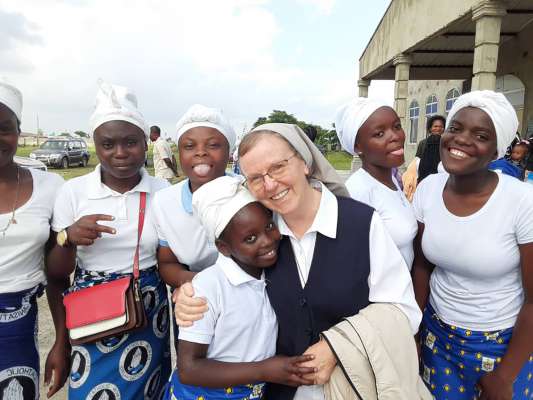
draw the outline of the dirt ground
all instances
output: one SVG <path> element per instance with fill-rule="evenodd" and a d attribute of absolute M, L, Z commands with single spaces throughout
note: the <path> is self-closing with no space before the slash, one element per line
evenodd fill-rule
<path fill-rule="evenodd" d="M 38 315 L 39 321 L 39 332 L 38 336 L 39 342 L 40 366 L 41 375 L 40 380 L 40 393 L 41 399 L 46 399 L 47 388 L 43 385 L 44 379 L 44 368 L 47 355 L 54 342 L 55 336 L 55 332 L 53 323 L 45 295 L 38 300 L 39 311 Z M 51 398 L 55 400 L 63 400 L 67 399 L 67 383 L 64 388 Z"/>

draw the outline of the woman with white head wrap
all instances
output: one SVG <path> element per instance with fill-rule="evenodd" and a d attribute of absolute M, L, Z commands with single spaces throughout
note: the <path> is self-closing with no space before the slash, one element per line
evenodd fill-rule
<path fill-rule="evenodd" d="M 50 223 L 56 193 L 63 183 L 63 179 L 55 174 L 21 167 L 15 161 L 22 117 L 22 94 L 16 87 L 0 78 L 0 193 L 0 268 L 2 272 L 0 278 L 0 376 L 5 376 L 5 385 L 0 384 L 0 398 L 14 398 L 35 399 L 39 397 L 39 383 L 40 379 L 39 356 L 36 345 L 37 297 L 41 295 L 46 281 L 42 262 L 50 236 Z M 57 391 L 65 382 L 68 372 L 68 365 L 56 369 L 51 393 Z"/>
<path fill-rule="evenodd" d="M 373 207 L 379 214 L 410 269 L 414 258 L 413 241 L 417 232 L 417 223 L 410 204 L 404 194 L 392 170 L 399 167 L 404 163 L 404 148 L 405 135 L 399 118 L 395 111 L 383 101 L 366 98 L 356 98 L 338 109 L 335 122 L 336 131 L 343 148 L 351 154 L 357 154 L 362 161 L 362 167 L 348 178 L 346 185 L 351 197 Z"/>
<path fill-rule="evenodd" d="M 190 107 L 177 122 L 174 140 L 178 148 L 180 164 L 186 179 L 160 192 L 155 196 L 153 208 L 159 240 L 158 261 L 162 278 L 170 287 L 179 287 L 182 283 L 190 281 L 194 275 L 211 265 L 217 260 L 218 253 L 214 244 L 207 239 L 205 230 L 197 216 L 193 214 L 192 203 L 192 194 L 204 184 L 225 175 L 231 150 L 235 143 L 235 133 L 229 121 L 219 109 L 196 104 Z"/>
<path fill-rule="evenodd" d="M 147 125 L 138 108 L 136 96 L 130 89 L 100 81 L 94 111 L 90 119 L 96 153 L 100 163 L 92 173 L 69 180 L 62 188 L 55 203 L 52 228 L 57 234 L 57 241 L 48 258 L 47 277 L 50 288 L 48 295 L 58 335 L 49 357 L 58 364 L 71 362 L 64 349 L 69 348 L 65 323 L 65 312 L 61 299 L 64 290 L 73 291 L 105 281 L 111 281 L 131 273 L 138 240 L 138 235 L 142 233 L 139 250 L 140 283 L 147 317 L 150 322 L 147 327 L 118 337 L 73 347 L 71 356 L 74 361 L 70 377 L 69 399 L 84 399 L 97 396 L 104 387 L 120 398 L 143 398 L 148 393 L 159 393 L 170 373 L 169 326 L 169 311 L 166 286 L 159 276 L 156 256 L 158 241 L 151 205 L 154 193 L 169 185 L 165 180 L 150 176 L 144 168 L 147 145 Z M 140 215 L 145 216 L 142 232 L 139 227 Z M 68 278 L 73 271 L 75 275 L 71 288 Z M 161 378 L 153 381 L 154 373 Z"/>
<path fill-rule="evenodd" d="M 293 356 L 306 352 L 315 355 L 315 359 L 304 366 L 317 368 L 317 373 L 306 376 L 317 384 L 295 389 L 284 385 L 269 385 L 268 396 L 277 399 L 295 399 L 324 398 L 323 384 L 327 382 L 336 363 L 335 357 L 325 341 L 319 341 L 320 333 L 331 328 L 345 317 L 354 314 L 371 302 L 396 303 L 403 310 L 414 328 L 418 326 L 421 314 L 415 302 L 410 276 L 403 259 L 378 214 L 370 207 L 346 197 L 347 191 L 336 172 L 300 128 L 290 124 L 266 124 L 257 127 L 242 139 L 239 149 L 240 164 L 248 188 L 258 201 L 275 212 L 275 219 L 283 236 L 276 267 L 266 271 L 268 296 L 278 318 L 279 330 L 277 353 Z M 181 321 L 197 320 L 202 310 L 182 307 L 177 315 Z M 187 304 L 185 290 L 180 290 L 177 303 Z"/>
<path fill-rule="evenodd" d="M 418 187 L 413 204 L 419 227 L 413 273 L 416 297 L 421 308 L 425 308 L 422 333 L 423 363 L 427 383 L 437 400 L 449 398 L 450 388 L 460 388 L 461 398 L 504 399 L 527 398 L 533 389 L 531 378 L 533 371 L 531 334 L 533 327 L 533 249 L 533 194 L 528 186 L 506 175 L 497 174 L 487 169 L 489 163 L 503 154 L 514 136 L 518 123 L 515 111 L 503 94 L 490 91 L 475 91 L 460 96 L 450 110 L 440 144 L 441 161 L 448 174 L 431 174 Z"/>

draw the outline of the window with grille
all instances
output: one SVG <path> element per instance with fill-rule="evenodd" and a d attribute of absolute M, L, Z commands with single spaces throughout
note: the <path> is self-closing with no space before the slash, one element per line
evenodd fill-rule
<path fill-rule="evenodd" d="M 426 105 L 426 117 L 429 117 L 433 115 L 437 114 L 438 104 L 436 95 L 432 95 L 427 98 Z"/>
<path fill-rule="evenodd" d="M 420 110 L 418 102 L 415 100 L 413 100 L 410 105 L 409 110 L 409 118 L 410 124 L 409 139 L 410 143 L 415 143 L 417 142 L 418 132 L 418 124 L 419 114 Z"/>
<path fill-rule="evenodd" d="M 448 92 L 446 96 L 446 105 L 445 109 L 446 113 L 449 113 L 454 103 L 460 95 L 460 92 L 455 88 L 454 88 L 449 91 Z"/>

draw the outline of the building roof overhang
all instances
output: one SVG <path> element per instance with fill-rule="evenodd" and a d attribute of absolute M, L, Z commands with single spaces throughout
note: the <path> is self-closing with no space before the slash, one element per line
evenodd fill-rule
<path fill-rule="evenodd" d="M 409 79 L 429 80 L 434 79 L 469 79 L 472 75 L 475 41 L 476 22 L 472 20 L 472 8 L 480 4 L 481 0 L 448 0 L 437 3 L 432 0 L 421 0 L 416 2 L 405 0 L 393 0 L 382 19 L 359 61 L 360 67 L 360 79 L 381 79 L 392 80 L 395 76 L 394 57 L 400 54 L 408 54 L 412 59 Z M 500 39 L 500 49 L 504 49 L 519 37 L 520 33 L 533 23 L 533 0 L 510 0 L 503 3 L 507 11 L 502 20 Z M 405 32 L 402 23 L 408 19 L 412 26 L 423 25 L 415 32 Z M 433 5 L 434 12 L 442 17 L 436 18 L 427 15 L 428 1 Z M 444 25 L 425 26 L 426 20 L 441 21 Z M 383 42 L 389 38 L 389 43 Z"/>

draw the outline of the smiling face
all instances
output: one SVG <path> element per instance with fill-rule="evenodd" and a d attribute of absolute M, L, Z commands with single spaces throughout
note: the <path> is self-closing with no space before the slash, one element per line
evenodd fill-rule
<path fill-rule="evenodd" d="M 1 103 L 0 104 L 0 168 L 4 167 L 11 164 L 16 153 L 18 144 L 18 140 L 20 132 L 19 125 L 16 115 L 8 107 Z"/>
<path fill-rule="evenodd" d="M 179 138 L 178 147 L 181 166 L 185 174 L 190 180 L 192 191 L 194 191 L 203 184 L 224 175 L 229 158 L 229 144 L 225 136 L 216 129 L 209 127 L 196 127 L 188 130 Z"/>
<path fill-rule="evenodd" d="M 125 121 L 109 121 L 99 126 L 94 132 L 94 139 L 96 154 L 100 161 L 103 172 L 108 174 L 116 179 L 125 179 L 130 178 L 138 174 L 145 161 L 147 146 L 144 132 L 137 126 Z"/>
<path fill-rule="evenodd" d="M 289 145 L 287 141 L 273 133 L 251 133 L 260 135 L 245 154 L 240 155 L 239 164 L 244 175 L 247 179 L 263 175 L 275 165 L 284 160 L 288 160 L 282 174 L 276 180 L 267 175 L 263 177 L 265 183 L 258 188 L 248 187 L 254 197 L 266 207 L 284 216 L 289 215 L 305 205 L 307 196 L 312 189 L 307 179 L 309 170 L 304 161 L 298 156 L 294 156 L 295 150 Z"/>
<path fill-rule="evenodd" d="M 354 150 L 361 155 L 363 162 L 382 168 L 390 168 L 397 167 L 404 163 L 404 148 L 405 134 L 402 128 L 400 120 L 395 111 L 389 107 L 381 107 L 371 114 L 358 131 Z"/>
<path fill-rule="evenodd" d="M 440 150 L 441 160 L 446 171 L 451 174 L 460 175 L 465 175 L 477 172 L 486 169 L 489 163 L 493 160 L 497 158 L 497 139 L 494 125 L 489 115 L 479 108 L 469 107 L 465 107 L 457 112 L 450 123 L 448 129 L 443 133 L 440 145 Z"/>
<path fill-rule="evenodd" d="M 436 134 L 441 135 L 444 131 L 445 125 L 445 121 L 444 121 L 440 119 L 435 119 L 432 123 L 429 130 L 431 134 Z"/>
<path fill-rule="evenodd" d="M 257 202 L 253 202 L 240 209 L 233 217 L 217 241 L 217 246 L 223 255 L 230 256 L 248 273 L 252 272 L 246 267 L 257 268 L 267 268 L 271 266 L 276 262 L 278 253 L 277 252 L 279 243 L 281 236 L 277 227 L 273 222 L 271 212 Z"/>

